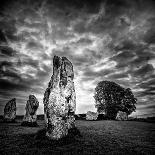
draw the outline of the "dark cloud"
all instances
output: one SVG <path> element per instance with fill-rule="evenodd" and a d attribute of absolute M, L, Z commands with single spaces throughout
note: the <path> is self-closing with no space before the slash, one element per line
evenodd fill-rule
<path fill-rule="evenodd" d="M 25 84 L 26 85 L 18 83 L 17 83 L 7 80 L 1 79 L 0 81 L 1 89 L 3 90 L 7 90 L 11 91 L 16 90 L 14 91 L 21 90 L 28 90 L 29 88 L 29 86 Z"/>
<path fill-rule="evenodd" d="M 20 80 L 21 79 L 19 75 L 15 72 L 11 71 L 7 70 L 9 71 L 1 71 L 0 76 L 2 77 L 6 77 L 11 78 L 9 77 L 14 78 L 11 80 Z M 13 82 L 12 81 L 12 83 L 13 83 Z"/>
<path fill-rule="evenodd" d="M 42 50 L 43 48 L 43 47 L 39 42 L 31 41 L 32 42 L 28 42 L 27 47 L 27 49 L 38 50 Z"/>
<path fill-rule="evenodd" d="M 0 68 L 2 71 L 3 67 L 11 67 L 12 65 L 12 63 L 7 61 L 2 61 L 0 64 Z"/>
<path fill-rule="evenodd" d="M 92 40 L 91 40 L 87 38 L 81 38 L 76 42 L 72 42 L 76 45 L 85 45 L 92 44 Z"/>
<path fill-rule="evenodd" d="M 154 71 L 154 69 L 152 65 L 151 64 L 147 64 L 143 66 L 137 70 L 133 73 L 135 75 L 133 76 L 138 76 L 142 77 L 143 76 L 152 74 Z"/>
<path fill-rule="evenodd" d="M 144 111 L 151 110 L 149 111 L 154 112 L 155 108 L 155 105 L 148 105 L 146 106 L 142 106 L 138 107 L 138 110 L 142 110 Z M 152 114 L 152 113 L 151 112 L 151 114 Z"/>
<path fill-rule="evenodd" d="M 20 40 L 20 37 L 16 36 L 13 31 L 11 31 L 7 30 L 6 32 L 5 30 L 5 34 L 6 38 L 10 40 L 11 41 L 15 42 Z"/>
<path fill-rule="evenodd" d="M 152 44 L 155 43 L 155 28 L 150 28 L 152 29 L 149 29 L 146 33 L 144 37 L 144 41 L 147 43 L 151 44 L 152 42 Z"/>
<path fill-rule="evenodd" d="M 144 80 L 143 82 L 139 84 L 141 88 L 145 88 L 143 89 L 148 88 L 151 86 L 155 86 L 155 79 L 153 79 L 155 78 L 151 79 L 145 82 Z"/>
<path fill-rule="evenodd" d="M 151 44 L 155 43 L 155 38 L 154 40 L 155 36 L 155 30 L 154 26 L 155 22 L 155 18 L 150 18 L 149 20 L 148 18 L 149 28 L 145 33 L 143 37 L 145 42 L 149 44 Z"/>
<path fill-rule="evenodd" d="M 108 76 L 108 78 L 113 79 L 119 79 L 124 78 L 128 78 L 128 74 L 124 73 L 118 73 Z"/>
<path fill-rule="evenodd" d="M 135 53 L 131 51 L 123 51 L 118 54 L 112 57 L 111 56 L 111 60 L 113 60 L 119 63 L 119 66 L 123 65 L 126 66 L 128 62 L 129 64 L 130 60 L 131 62 L 135 55 Z"/>
<path fill-rule="evenodd" d="M 144 108 L 145 109 L 152 109 L 153 112 L 155 109 L 155 105 L 151 105 Z"/>
<path fill-rule="evenodd" d="M 153 0 L 143 1 L 145 0 L 94 0 L 45 0 L 40 0 L 36 1 L 30 0 L 6 0 L 1 2 L 0 11 L 0 98 L 0 103 L 6 102 L 6 97 L 12 97 L 17 96 L 20 102 L 21 109 L 29 93 L 37 94 L 41 99 L 48 84 L 52 71 L 52 60 L 54 55 L 65 56 L 73 63 L 75 74 L 75 83 L 77 91 L 77 106 L 78 112 L 86 111 L 94 107 L 93 92 L 97 83 L 102 80 L 108 80 L 113 81 L 125 87 L 130 87 L 139 101 L 137 108 L 141 111 L 145 112 L 145 108 L 154 109 L 154 106 L 151 106 L 155 100 L 154 96 L 155 92 L 155 81 L 154 83 L 155 74 L 154 67 L 155 54 L 154 50 L 155 42 L 154 38 L 155 31 L 154 27 L 155 23 L 155 4 Z M 89 102 L 91 105 L 85 104 Z M 141 110 L 139 107 L 143 107 Z"/>
<path fill-rule="evenodd" d="M 0 46 L 0 54 L 2 54 L 8 56 L 14 56 L 17 52 L 10 47 L 6 46 Z"/>
<path fill-rule="evenodd" d="M 2 30 L 0 30 L 0 44 L 2 42 L 7 43 L 7 41 L 4 34 Z"/>
<path fill-rule="evenodd" d="M 94 71 L 89 68 L 87 68 L 84 72 L 84 76 L 88 77 L 88 78 L 92 77 L 94 79 L 96 77 L 102 77 L 104 80 L 104 76 L 114 72 L 115 71 L 111 69 L 107 69 L 97 72 Z M 86 79 L 87 79 L 87 78 L 86 77 Z"/>
<path fill-rule="evenodd" d="M 138 47 L 137 46 L 132 40 L 124 40 L 118 44 L 115 48 L 116 51 L 120 51 L 129 50 L 134 50 Z"/>

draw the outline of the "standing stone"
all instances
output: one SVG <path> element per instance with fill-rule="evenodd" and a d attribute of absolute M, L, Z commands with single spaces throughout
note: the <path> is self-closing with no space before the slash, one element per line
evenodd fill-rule
<path fill-rule="evenodd" d="M 126 112 L 118 111 L 116 118 L 116 120 L 128 120 L 128 116 Z"/>
<path fill-rule="evenodd" d="M 69 128 L 70 129 L 76 128 L 75 127 L 75 117 L 74 117 L 76 106 L 76 97 L 75 92 L 73 79 L 74 77 L 73 66 L 71 62 L 65 57 L 59 58 L 61 57 L 55 56 L 54 55 L 53 62 L 53 74 L 46 90 L 44 94 L 44 100 L 43 98 L 44 106 L 44 113 L 46 125 L 46 136 L 50 139 L 57 140 L 68 135 Z"/>
<path fill-rule="evenodd" d="M 37 126 L 37 117 L 36 113 L 39 106 L 39 103 L 37 99 L 34 95 L 29 95 L 29 100 L 28 100 L 25 108 L 26 112 L 25 117 L 24 115 L 23 121 L 21 125 L 26 126 Z"/>
<path fill-rule="evenodd" d="M 86 113 L 86 120 L 97 120 L 98 116 L 98 113 L 93 112 L 89 111 Z"/>
<path fill-rule="evenodd" d="M 7 122 L 14 122 L 15 121 L 16 113 L 16 100 L 14 97 L 13 99 L 6 103 L 4 110 L 4 121 Z"/>

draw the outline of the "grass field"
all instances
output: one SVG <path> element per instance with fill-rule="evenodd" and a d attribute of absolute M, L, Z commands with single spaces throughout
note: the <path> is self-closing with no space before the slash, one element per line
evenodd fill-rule
<path fill-rule="evenodd" d="M 78 136 L 68 141 L 59 143 L 51 142 L 44 137 L 40 138 L 36 138 L 37 133 L 44 128 L 44 121 L 38 121 L 39 127 L 21 127 L 21 123 L 18 119 L 16 123 L 8 123 L 10 124 L 2 123 L 0 125 L 0 154 L 52 154 L 50 155 L 57 154 L 66 154 L 64 155 L 71 154 L 127 154 L 155 154 L 155 124 L 151 123 L 142 122 L 126 121 L 110 121 L 106 120 L 102 121 L 84 121 L 80 120 L 76 121 L 76 127 L 80 130 L 82 137 Z"/>

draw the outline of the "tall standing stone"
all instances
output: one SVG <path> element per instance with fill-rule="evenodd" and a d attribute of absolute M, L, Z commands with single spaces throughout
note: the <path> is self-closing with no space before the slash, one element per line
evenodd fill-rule
<path fill-rule="evenodd" d="M 54 55 L 53 62 L 53 74 L 46 90 L 44 94 L 44 98 L 43 103 L 44 101 L 44 113 L 46 125 L 46 136 L 50 139 L 57 140 L 68 135 L 68 130 L 74 128 L 75 126 L 75 117 L 74 117 L 76 106 L 76 98 L 73 79 L 74 77 L 73 64 L 65 57 L 59 58 L 61 57 L 55 56 Z"/>
<path fill-rule="evenodd" d="M 34 95 L 29 95 L 29 99 L 28 100 L 25 108 L 26 112 L 26 113 L 23 119 L 22 125 L 25 126 L 37 126 L 37 117 L 36 113 L 39 106 L 39 103 L 37 99 Z"/>
<path fill-rule="evenodd" d="M 4 110 L 4 121 L 7 122 L 14 122 L 16 117 L 16 100 L 14 97 L 13 99 L 6 103 Z"/>

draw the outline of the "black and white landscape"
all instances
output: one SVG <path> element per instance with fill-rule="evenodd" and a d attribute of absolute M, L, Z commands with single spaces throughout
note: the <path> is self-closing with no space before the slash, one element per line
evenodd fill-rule
<path fill-rule="evenodd" d="M 155 4 L 154 0 L 2 0 L 0 3 L 0 117 L 0 154 L 44 154 L 138 154 L 155 154 L 155 129 L 154 125 L 155 119 L 155 13 Z M 50 140 L 56 135 L 57 141 Z M 56 128 L 53 127 L 57 124 Z"/>

